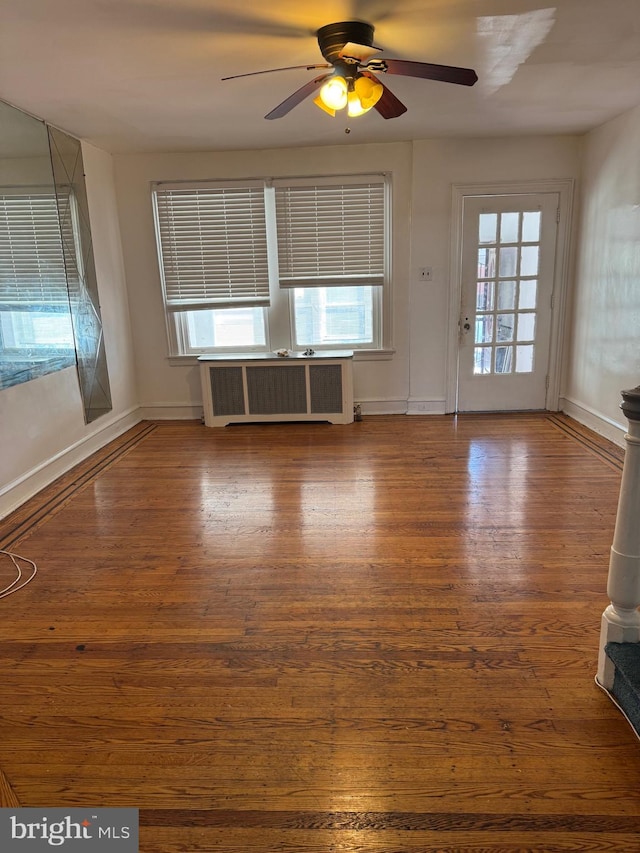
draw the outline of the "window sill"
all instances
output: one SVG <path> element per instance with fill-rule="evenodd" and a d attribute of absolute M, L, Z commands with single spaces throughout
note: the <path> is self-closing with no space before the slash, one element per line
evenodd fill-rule
<path fill-rule="evenodd" d="M 366 350 L 354 350 L 354 362 L 391 360 L 395 353 L 395 348 L 384 348 L 386 349 Z M 193 355 L 174 355 L 168 357 L 168 362 L 170 366 L 183 367 L 198 366 L 198 355 Z M 315 354 L 320 357 L 323 351 L 319 350 Z M 346 345 L 343 349 L 349 349 Z"/>
<path fill-rule="evenodd" d="M 354 350 L 354 361 L 374 361 L 391 360 L 396 352 L 395 348 L 381 348 L 383 349 L 361 350 Z"/>

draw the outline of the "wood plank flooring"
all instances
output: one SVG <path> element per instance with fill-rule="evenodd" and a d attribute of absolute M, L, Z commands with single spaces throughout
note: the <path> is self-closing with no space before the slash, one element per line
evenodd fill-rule
<path fill-rule="evenodd" d="M 142 853 L 272 853 L 360 853 L 640 851 L 640 746 L 624 719 L 594 683 L 600 618 L 606 599 L 606 576 L 619 488 L 623 452 L 561 415 L 370 417 L 346 427 L 315 424 L 249 425 L 212 430 L 195 423 L 147 423 L 139 426 L 0 523 L 0 546 L 37 561 L 39 572 L 32 584 L 0 601 L 0 803 L 5 806 L 138 806 Z M 1 559 L 0 589 L 12 580 L 13 565 Z"/>

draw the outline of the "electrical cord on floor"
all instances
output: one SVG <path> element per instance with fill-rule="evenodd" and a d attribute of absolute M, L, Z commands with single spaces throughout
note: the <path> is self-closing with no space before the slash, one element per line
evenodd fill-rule
<path fill-rule="evenodd" d="M 37 573 L 37 567 L 35 563 L 27 558 L 11 552 L 0 550 L 0 554 L 8 557 L 12 562 L 17 571 L 17 576 L 13 582 L 0 591 L 0 599 L 1 599 L 23 588 L 34 579 Z M 23 571 L 18 562 L 20 560 L 27 563 L 33 568 L 31 574 L 26 580 L 22 581 L 23 575 Z"/>

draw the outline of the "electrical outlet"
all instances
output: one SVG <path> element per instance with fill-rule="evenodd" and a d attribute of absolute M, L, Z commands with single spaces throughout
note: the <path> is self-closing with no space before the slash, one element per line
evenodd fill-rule
<path fill-rule="evenodd" d="M 433 280 L 433 272 L 432 267 L 423 267 L 419 269 L 419 280 L 422 281 L 429 282 Z"/>

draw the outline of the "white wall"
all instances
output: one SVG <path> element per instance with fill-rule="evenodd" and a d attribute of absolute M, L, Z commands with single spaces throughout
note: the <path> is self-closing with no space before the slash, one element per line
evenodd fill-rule
<path fill-rule="evenodd" d="M 112 398 L 113 414 L 117 417 L 138 405 L 138 395 L 135 380 L 134 354 L 126 283 L 115 189 L 113 162 L 111 155 L 87 144 L 83 144 L 83 156 L 92 233 L 95 263 Z"/>
<path fill-rule="evenodd" d="M 413 182 L 411 243 L 412 247 L 411 328 L 411 407 L 412 411 L 443 412 L 446 395 L 448 335 L 457 335 L 457 328 L 449 329 L 448 303 L 450 293 L 457 293 L 457 283 L 449 279 L 452 222 L 452 188 L 454 184 L 477 185 L 495 184 L 498 192 L 501 183 L 570 179 L 578 177 L 580 142 L 576 136 L 550 136 L 546 137 L 487 139 L 443 139 L 416 141 L 413 145 Z M 418 282 L 418 268 L 433 267 L 433 282 Z"/>
<path fill-rule="evenodd" d="M 138 383 L 142 404 L 148 414 L 197 416 L 202 404 L 196 365 L 175 366 L 169 362 L 150 197 L 150 184 L 154 181 L 220 179 L 389 170 L 393 175 L 394 210 L 393 285 L 395 354 L 391 360 L 354 363 L 354 399 L 365 403 L 364 412 L 444 412 L 446 374 L 452 183 L 571 178 L 577 177 L 579 146 L 578 137 L 543 137 L 530 139 L 433 140 L 403 143 L 283 150 L 193 154 L 139 155 L 115 155 L 116 181 L 124 255 L 135 340 Z M 435 274 L 433 283 L 426 285 L 417 281 L 417 268 L 432 265 Z"/>
<path fill-rule="evenodd" d="M 111 156 L 91 146 L 82 144 L 96 268 L 113 404 L 113 412 L 85 426 L 76 368 L 69 368 L 0 391 L 0 423 L 3 451 L 0 455 L 0 517 L 5 515 L 57 476 L 139 420 L 127 302 L 116 208 Z"/>
<path fill-rule="evenodd" d="M 375 400 L 382 409 L 389 407 L 394 411 L 406 403 L 409 384 L 409 341 L 408 326 L 411 144 L 395 144 L 220 153 L 115 156 L 116 178 L 123 247 L 136 349 L 137 378 L 142 404 L 146 412 L 160 416 L 199 416 L 202 407 L 198 368 L 192 359 L 178 366 L 169 363 L 166 333 L 152 215 L 150 184 L 154 181 L 206 180 L 279 176 L 343 174 L 387 171 L 393 173 L 393 214 L 395 223 L 393 247 L 394 341 L 397 351 L 394 359 L 357 364 L 355 376 L 357 400 Z M 286 342 L 271 341 L 274 350 Z"/>
<path fill-rule="evenodd" d="M 577 246 L 576 278 L 571 323 L 573 331 L 567 370 L 565 410 L 591 427 L 620 442 L 627 422 L 619 408 L 621 390 L 636 387 L 640 382 L 640 106 L 590 133 L 584 138 L 581 171 L 581 221 Z"/>

